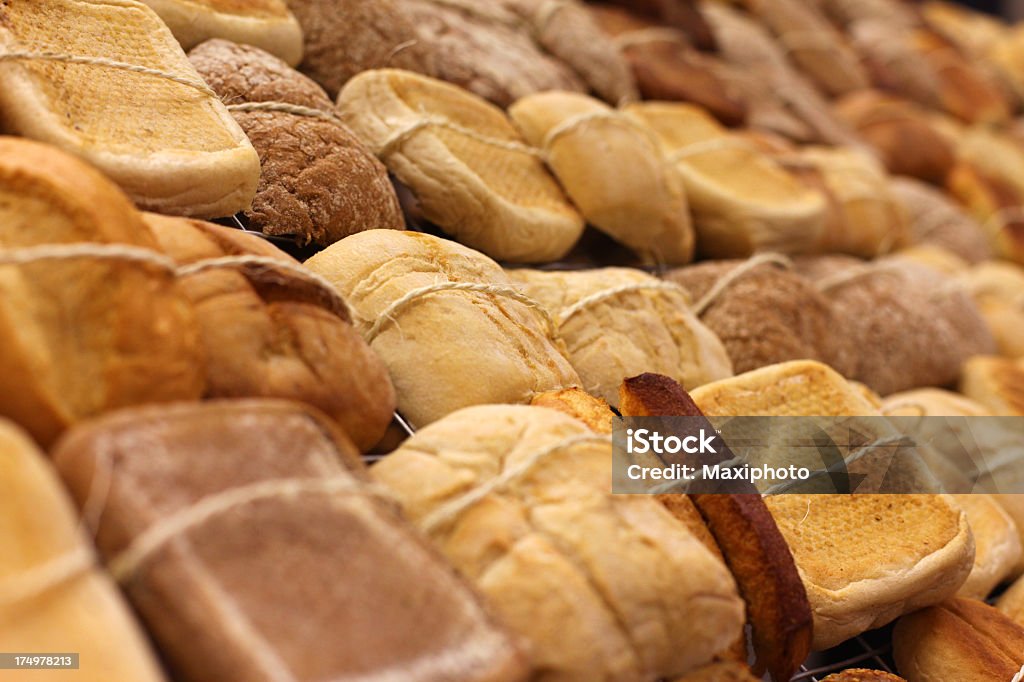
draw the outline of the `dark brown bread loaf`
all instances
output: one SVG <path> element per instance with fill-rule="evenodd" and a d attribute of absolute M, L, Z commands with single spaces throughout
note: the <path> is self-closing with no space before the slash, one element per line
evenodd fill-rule
<path fill-rule="evenodd" d="M 236 111 L 232 112 L 259 154 L 262 168 L 258 191 L 251 208 L 244 213 L 253 228 L 270 235 L 295 235 L 300 242 L 326 246 L 348 235 L 368 229 L 403 229 L 404 219 L 386 169 L 340 120 L 327 120 L 291 111 Z M 226 104 L 273 102 L 298 105 L 331 114 L 334 107 L 320 87 L 275 57 L 256 48 L 213 39 L 195 48 L 189 55 L 195 67 Z"/>
<path fill-rule="evenodd" d="M 251 682 L 276 678 L 300 681 L 356 679 L 388 671 L 394 678 L 435 682 L 521 682 L 528 678 L 527 663 L 509 635 L 493 620 L 471 588 L 455 572 L 370 485 L 355 448 L 329 420 L 310 408 L 284 401 L 224 401 L 118 412 L 76 429 L 53 452 L 57 467 L 79 506 L 103 500 L 102 515 L 95 515 L 96 543 L 179 680 Z M 108 484 L 102 499 L 93 495 L 104 483 Z"/>

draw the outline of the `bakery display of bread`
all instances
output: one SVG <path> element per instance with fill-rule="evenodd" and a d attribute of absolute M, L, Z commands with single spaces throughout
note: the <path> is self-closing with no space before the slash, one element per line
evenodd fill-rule
<path fill-rule="evenodd" d="M 164 682 L 169 679 L 161 670 L 145 636 L 112 580 L 96 564 L 94 548 L 78 524 L 71 500 L 48 461 L 28 435 L 9 422 L 0 419 L 0 526 L 6 545 L 0 564 L 0 647 L 6 652 L 71 652 L 79 654 L 79 668 L 73 672 L 63 669 L 25 671 L 22 679 L 32 678 L 46 682 L 58 682 L 71 676 L 83 682 L 107 682 L 112 679 L 145 682 Z M 58 581 L 46 580 L 57 568 L 65 578 Z M 9 670 L 4 675 L 16 680 L 17 673 Z"/>
<path fill-rule="evenodd" d="M 720 339 L 689 310 L 690 300 L 684 289 L 637 270 L 610 268 L 579 272 L 549 272 L 530 270 L 512 270 L 509 275 L 527 295 L 545 305 L 558 327 L 559 337 L 565 342 L 570 362 L 579 374 L 584 390 L 617 407 L 619 386 L 625 378 L 646 372 L 668 375 L 690 389 L 732 375 L 732 364 Z"/>
<path fill-rule="evenodd" d="M 997 682 L 1018 678 L 1021 670 L 1021 653 L 1024 649 L 1024 627 L 1014 622 L 994 608 L 980 601 L 958 598 L 904 617 L 897 624 L 894 634 L 895 658 L 900 671 L 908 682 L 950 682 L 954 681 Z"/>
<path fill-rule="evenodd" d="M 284 0 L 141 0 L 160 16 L 186 51 L 208 39 L 217 38 L 257 47 L 273 54 L 294 67 L 301 61 L 303 49 L 303 39 L 301 27 Z"/>
<path fill-rule="evenodd" d="M 119 412 L 81 426 L 62 440 L 52 455 L 78 505 L 87 505 L 99 479 L 108 481 L 102 514 L 93 529 L 100 552 L 149 628 L 159 648 L 182 679 L 341 679 L 401 666 L 423 680 L 519 681 L 528 679 L 529 667 L 520 649 L 474 593 L 374 489 L 348 438 L 319 413 L 299 404 L 280 401 L 229 401 L 200 405 L 181 405 Z M 310 646 L 311 639 L 330 643 L 336 632 L 345 632 L 347 645 Z"/>
<path fill-rule="evenodd" d="M 139 206 L 151 210 L 206 218 L 226 216 L 247 208 L 253 199 L 259 175 L 259 157 L 238 125 L 192 67 L 173 36 L 156 14 L 137 0 L 19 0 L 0 7 L 0 50 L 8 57 L 0 61 L 0 119 L 3 131 L 43 141 L 85 158 L 112 178 Z M 110 35 L 111 27 L 116 27 L 118 39 L 97 40 L 97 36 Z"/>
<path fill-rule="evenodd" d="M 326 246 L 349 234 L 368 229 L 403 229 L 406 225 L 395 193 L 384 166 L 333 113 L 334 106 L 321 87 L 273 56 L 252 47 L 216 40 L 203 43 L 189 53 L 190 61 L 223 101 L 232 108 L 232 113 L 260 155 L 262 171 L 253 205 L 243 213 L 250 227 L 269 235 L 294 236 L 299 242 Z M 343 193 L 330 191 L 338 183 L 350 189 Z"/>
<path fill-rule="evenodd" d="M 528 640 L 528 651 L 543 680 L 639 680 L 678 676 L 707 663 L 732 643 L 743 621 L 743 605 L 729 571 L 688 530 L 651 497 L 612 495 L 608 487 L 609 438 L 592 433 L 584 424 L 554 410 L 524 406 L 481 406 L 459 411 L 421 430 L 371 470 L 375 480 L 394 492 L 409 517 L 489 599 L 506 623 Z"/>

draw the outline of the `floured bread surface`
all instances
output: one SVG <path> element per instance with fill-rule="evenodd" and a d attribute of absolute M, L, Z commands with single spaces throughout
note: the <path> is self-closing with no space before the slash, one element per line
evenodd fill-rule
<path fill-rule="evenodd" d="M 165 678 L 147 641 L 115 585 L 102 571 L 91 567 L 93 549 L 81 530 L 72 504 L 46 458 L 20 429 L 0 418 L 0 529 L 6 546 L 0 558 L 0 582 L 10 585 L 46 574 L 46 564 L 79 551 L 86 563 L 79 572 L 45 590 L 26 590 L 23 599 L 5 600 L 0 605 L 0 649 L 11 652 L 74 652 L 80 654 L 80 668 L 69 675 L 83 682 L 108 682 L 112 680 L 131 680 L 135 682 L 163 682 Z M 68 670 L 35 670 L 20 677 L 47 682 L 58 682 L 69 678 Z"/>
<path fill-rule="evenodd" d="M 558 323 L 560 336 L 566 341 L 570 360 L 582 379 L 584 390 L 617 406 L 620 386 L 624 379 L 647 372 L 667 375 L 689 389 L 732 375 L 732 366 L 725 348 L 714 332 L 702 324 L 689 309 L 690 300 L 686 292 L 641 271 L 622 268 L 604 268 L 595 270 L 560 272 L 513 270 L 509 275 L 521 284 L 525 292 L 546 306 Z"/>
<path fill-rule="evenodd" d="M 506 624 L 525 638 L 540 682 L 638 682 L 680 675 L 709 662 L 732 644 L 743 621 L 743 606 L 727 568 L 653 497 L 610 494 L 611 439 L 592 433 L 585 424 L 556 411 L 538 407 L 491 405 L 462 410 L 420 431 L 372 469 L 372 476 L 395 493 L 408 516 L 488 598 Z M 506 481 L 492 490 L 481 490 L 499 479 Z M 481 495 L 479 500 L 466 504 L 466 494 Z"/>
<path fill-rule="evenodd" d="M 0 413 L 23 425 L 40 443 L 49 444 L 66 427 L 84 418 L 122 406 L 150 402 L 197 399 L 203 391 L 201 348 L 194 314 L 168 266 L 120 258 L 105 259 L 86 255 L 62 259 L 41 259 L 21 265 L 0 265 L 0 375 L 4 388 L 0 392 Z M 143 257 L 159 257 L 155 241 L 125 196 L 95 169 L 55 148 L 16 138 L 0 138 L 0 255 L 7 249 L 97 244 L 141 248 Z"/>
<path fill-rule="evenodd" d="M 655 130 L 665 153 L 682 175 L 694 216 L 700 251 L 710 257 L 748 256 L 757 250 L 774 250 L 786 253 L 798 253 L 808 250 L 820 239 L 824 225 L 825 199 L 819 192 L 809 189 L 771 160 L 737 137 L 732 135 L 698 107 L 684 104 L 645 103 L 630 105 L 624 110 Z"/>
<path fill-rule="evenodd" d="M 289 10 L 285 0 L 141 0 L 157 13 L 170 29 L 185 51 L 209 38 L 222 38 L 237 43 L 255 46 L 274 54 L 293 66 L 300 62 L 303 52 L 303 35 L 298 22 Z"/>
<path fill-rule="evenodd" d="M 693 258 L 695 239 L 682 179 L 672 166 L 665 163 L 661 149 L 652 131 L 641 123 L 587 96 L 574 93 L 548 92 L 523 98 L 510 107 L 509 114 L 530 144 L 546 151 L 548 165 L 588 222 L 651 261 L 675 265 L 689 262 Z"/>
<path fill-rule="evenodd" d="M 31 55 L 54 53 L 88 59 L 104 59 L 150 69 L 184 80 L 186 84 L 148 73 L 138 73 L 108 65 L 69 63 L 29 57 L 0 61 L 0 119 L 5 130 L 54 144 L 89 160 L 117 182 L 139 206 L 155 211 L 199 217 L 221 217 L 249 208 L 259 177 L 259 158 L 235 121 L 198 76 L 170 32 L 153 11 L 135 0 L 11 0 L 0 7 L 0 50 Z"/>
<path fill-rule="evenodd" d="M 377 335 L 367 339 L 388 367 L 398 395 L 398 409 L 419 428 L 457 409 L 472 405 L 494 403 L 528 403 L 537 393 L 580 385 L 580 379 L 565 356 L 564 342 L 554 338 L 539 305 L 532 306 L 510 297 L 508 292 L 519 292 L 501 268 L 486 256 L 448 240 L 418 233 L 374 229 L 343 239 L 307 261 L 307 266 L 333 283 L 355 311 L 355 326 L 367 337 L 378 323 Z M 396 301 L 422 288 L 457 284 L 482 287 L 490 291 L 441 290 L 416 296 L 400 309 L 388 310 Z"/>
<path fill-rule="evenodd" d="M 582 233 L 583 220 L 562 193 L 533 148 L 529 147 L 502 111 L 458 87 L 412 73 L 395 70 L 364 71 L 348 83 L 338 98 L 339 109 L 347 123 L 390 169 L 414 193 L 426 217 L 461 242 L 496 259 L 517 262 L 548 262 L 565 256 Z"/>

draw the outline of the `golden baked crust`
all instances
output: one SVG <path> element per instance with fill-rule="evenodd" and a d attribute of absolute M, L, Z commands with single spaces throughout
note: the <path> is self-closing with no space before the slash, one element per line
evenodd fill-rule
<path fill-rule="evenodd" d="M 985 406 L 993 415 L 1006 416 L 1024 416 L 1024 366 L 1013 360 L 991 356 L 980 356 L 969 359 L 963 366 L 961 377 L 960 390 L 967 397 Z"/>
<path fill-rule="evenodd" d="M 865 669 L 851 669 L 830 675 L 822 680 L 822 682 L 906 682 L 903 678 L 891 673 L 877 670 Z"/>
<path fill-rule="evenodd" d="M 577 388 L 570 388 L 540 393 L 534 396 L 530 402 L 532 406 L 554 409 L 580 420 L 597 433 L 612 434 L 612 421 L 615 416 L 610 407 L 605 401 Z"/>
<path fill-rule="evenodd" d="M 744 662 L 718 662 L 705 666 L 672 681 L 673 682 L 757 682 L 758 678 L 754 677 L 749 668 Z"/>

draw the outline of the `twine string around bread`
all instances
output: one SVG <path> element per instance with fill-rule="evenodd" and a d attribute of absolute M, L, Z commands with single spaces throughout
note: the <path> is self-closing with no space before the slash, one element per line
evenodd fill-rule
<path fill-rule="evenodd" d="M 85 575 L 91 571 L 95 564 L 94 554 L 88 546 L 83 542 L 74 549 L 60 554 L 26 571 L 0 579 L 0 606 L 7 606 L 27 601 L 44 595 L 78 577 Z"/>
<path fill-rule="evenodd" d="M 549 335 L 553 338 L 557 335 L 558 327 L 548 311 L 540 303 L 513 287 L 492 284 L 471 282 L 440 282 L 411 290 L 389 304 L 378 316 L 364 336 L 367 343 L 372 343 L 388 324 L 397 324 L 396 316 L 410 305 L 422 297 L 445 291 L 458 291 L 485 294 L 510 299 L 522 304 L 539 314 L 547 325 Z"/>
<path fill-rule="evenodd" d="M 533 15 L 533 21 L 535 33 L 538 37 L 542 37 L 557 14 L 566 9 L 572 4 L 566 0 L 543 0 Z"/>
<path fill-rule="evenodd" d="M 525 154 L 542 160 L 546 159 L 543 151 L 518 141 L 510 139 L 505 139 L 483 134 L 442 117 L 430 115 L 424 115 L 404 126 L 400 127 L 388 136 L 375 150 L 375 154 L 381 159 L 391 155 L 395 150 L 419 132 L 428 128 L 433 127 L 458 133 L 475 141 L 508 151 Z"/>
<path fill-rule="evenodd" d="M 858 264 L 817 280 L 814 285 L 817 290 L 822 293 L 827 293 L 858 280 L 881 274 L 898 275 L 905 273 L 903 267 L 896 262 L 882 263 Z"/>
<path fill-rule="evenodd" d="M 750 142 L 738 136 L 732 135 L 722 135 L 688 144 L 671 152 L 667 155 L 669 163 L 675 163 L 686 160 L 691 157 L 713 152 L 730 150 L 743 151 L 756 151 Z"/>
<path fill-rule="evenodd" d="M 689 303 L 691 295 L 680 285 L 670 282 L 658 281 L 660 282 L 637 282 L 609 288 L 598 291 L 583 298 L 561 311 L 556 320 L 557 325 L 561 328 L 573 317 L 584 310 L 603 301 L 628 293 L 651 291 L 673 292 L 682 295 Z"/>
<path fill-rule="evenodd" d="M 793 266 L 792 260 L 783 254 L 772 252 L 764 252 L 755 254 L 720 278 L 715 283 L 692 308 L 695 315 L 700 316 L 727 290 L 732 286 L 762 265 L 771 264 L 790 270 Z"/>
<path fill-rule="evenodd" d="M 500 473 L 462 495 L 444 504 L 426 516 L 420 524 L 422 529 L 428 534 L 456 520 L 461 514 L 481 501 L 487 496 L 504 488 L 531 472 L 535 466 L 548 457 L 571 447 L 585 443 L 602 443 L 610 445 L 612 441 L 611 436 L 596 434 L 581 434 L 565 438 L 535 452 L 516 464 L 505 469 Z"/>
<path fill-rule="evenodd" d="M 266 112 L 287 113 L 293 115 L 323 120 L 344 126 L 344 122 L 336 114 L 318 109 L 280 101 L 262 101 L 258 102 L 247 102 L 225 105 L 230 112 Z"/>
<path fill-rule="evenodd" d="M 614 37 L 612 43 L 621 52 L 632 47 L 655 43 L 669 43 L 685 45 L 690 44 L 689 38 L 679 30 L 666 27 L 650 27 L 648 28 L 624 32 Z"/>
<path fill-rule="evenodd" d="M 14 51 L 0 53 L 0 61 L 47 61 L 83 65 L 97 66 L 150 76 L 192 88 L 207 96 L 217 99 L 216 93 L 203 81 L 178 75 L 161 70 L 102 57 L 96 57 L 50 52 L 38 52 Z"/>

